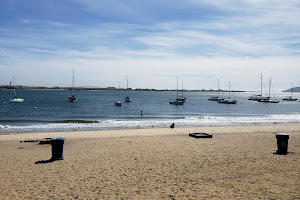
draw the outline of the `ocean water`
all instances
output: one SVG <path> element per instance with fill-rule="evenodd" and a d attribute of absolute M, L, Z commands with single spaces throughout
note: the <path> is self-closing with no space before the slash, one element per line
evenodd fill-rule
<path fill-rule="evenodd" d="M 75 91 L 79 102 L 73 103 L 66 101 L 71 91 L 57 90 L 18 90 L 17 92 L 20 97 L 25 99 L 23 103 L 10 103 L 9 100 L 12 95 L 11 90 L 0 90 L 0 132 L 17 132 L 50 131 L 91 130 L 132 128 L 165 127 L 169 127 L 174 122 L 176 127 L 191 126 L 212 126 L 247 125 L 281 123 L 300 123 L 300 104 L 299 100 L 295 102 L 286 102 L 281 99 L 290 95 L 290 93 L 282 93 L 276 94 L 276 99 L 282 102 L 275 104 L 266 104 L 247 100 L 249 96 L 255 94 L 255 92 L 234 93 L 235 98 L 238 102 L 234 105 L 219 104 L 213 101 L 208 101 L 208 98 L 216 95 L 215 93 L 195 92 L 185 92 L 184 95 L 187 99 L 186 103 L 182 106 L 170 105 L 168 102 L 172 99 L 176 98 L 176 92 L 130 91 L 129 95 L 132 101 L 128 103 L 124 102 L 126 91 Z M 93 120 L 98 123 L 66 123 L 65 120 Z M 123 103 L 121 107 L 113 105 L 118 99 Z M 300 93 L 294 93 L 294 97 L 300 98 Z M 225 93 L 219 96 L 228 97 Z M 141 117 L 141 110 L 143 114 Z"/>

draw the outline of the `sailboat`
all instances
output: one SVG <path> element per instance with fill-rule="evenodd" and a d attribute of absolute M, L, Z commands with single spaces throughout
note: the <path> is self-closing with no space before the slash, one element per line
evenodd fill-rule
<path fill-rule="evenodd" d="M 262 73 L 261 76 L 261 87 L 260 94 L 258 95 L 254 95 L 248 98 L 248 100 L 258 101 L 263 100 L 269 98 L 267 97 L 263 97 L 262 94 L 262 83 L 263 85 L 262 77 Z"/>
<path fill-rule="evenodd" d="M 180 101 L 184 101 L 185 102 L 186 101 L 186 97 L 183 96 L 183 78 L 182 80 L 182 92 L 181 96 L 180 96 L 175 100 Z"/>
<path fill-rule="evenodd" d="M 70 96 L 68 97 L 68 101 L 71 102 L 75 103 L 76 101 L 77 103 L 78 98 L 75 96 L 74 91 L 74 69 L 73 67 L 73 71 L 72 84 L 72 92 Z"/>
<path fill-rule="evenodd" d="M 113 104 L 116 106 L 122 106 L 122 103 L 119 101 L 117 101 Z M 118 83 L 118 90 L 120 90 L 119 81 Z"/>
<path fill-rule="evenodd" d="M 230 95 L 231 91 L 230 90 L 230 81 L 229 83 L 229 95 L 228 99 L 222 99 L 218 101 L 218 103 L 227 104 L 236 104 L 237 101 L 234 99 L 235 100 L 231 100 Z"/>
<path fill-rule="evenodd" d="M 217 90 L 218 94 L 217 96 L 210 97 L 208 100 L 213 101 L 217 101 L 224 100 L 224 98 L 219 98 L 219 79 L 218 80 L 218 92 Z"/>
<path fill-rule="evenodd" d="M 24 99 L 22 99 L 18 97 L 17 98 L 15 87 L 15 79 L 13 75 L 14 84 L 14 88 L 13 86 L 14 92 L 14 99 L 11 99 L 10 102 L 13 103 L 20 103 L 24 101 Z"/>
<path fill-rule="evenodd" d="M 299 99 L 295 98 L 292 98 L 293 90 L 293 84 L 292 82 L 291 95 L 291 96 L 287 98 L 283 98 L 284 101 L 296 101 Z"/>
<path fill-rule="evenodd" d="M 269 86 L 269 96 L 263 99 L 258 101 L 258 102 L 269 103 L 278 103 L 281 101 L 272 100 L 270 99 L 271 87 L 271 79 L 270 77 Z"/>
<path fill-rule="evenodd" d="M 177 78 L 177 96 L 176 100 L 168 102 L 170 103 L 168 104 L 179 105 L 183 105 L 184 103 L 184 101 L 180 100 L 179 101 L 178 94 L 178 76 Z"/>
<path fill-rule="evenodd" d="M 125 102 L 131 102 L 130 98 L 129 98 L 128 85 L 128 79 L 126 74 L 127 86 L 127 96 L 125 98 Z"/>

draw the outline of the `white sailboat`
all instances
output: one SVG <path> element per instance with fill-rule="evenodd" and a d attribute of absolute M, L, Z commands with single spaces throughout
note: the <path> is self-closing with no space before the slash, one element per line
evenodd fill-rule
<path fill-rule="evenodd" d="M 284 101 L 296 101 L 299 99 L 295 98 L 292 97 L 293 93 L 293 84 L 292 82 L 291 92 L 291 96 L 287 98 L 283 98 Z"/>
<path fill-rule="evenodd" d="M 168 104 L 179 105 L 183 105 L 184 103 L 184 101 L 180 100 L 179 101 L 178 94 L 178 76 L 177 78 L 177 96 L 176 100 L 168 102 L 170 103 Z"/>
<path fill-rule="evenodd" d="M 269 86 L 269 96 L 263 99 L 258 101 L 258 102 L 269 103 L 278 103 L 281 101 L 272 100 L 270 99 L 271 87 L 271 79 L 270 77 Z"/>
<path fill-rule="evenodd" d="M 68 97 L 68 101 L 71 102 L 75 103 L 76 101 L 77 103 L 78 98 L 75 96 L 74 91 L 74 69 L 73 67 L 73 71 L 72 84 L 72 92 L 70 96 Z"/>
<path fill-rule="evenodd" d="M 113 105 L 118 106 L 122 106 L 122 103 L 119 101 L 117 101 L 113 103 L 115 104 Z M 118 90 L 120 90 L 119 81 L 118 83 Z"/>
<path fill-rule="evenodd" d="M 229 95 L 228 99 L 222 99 L 218 101 L 218 103 L 227 104 L 236 104 L 237 101 L 234 99 L 232 100 L 230 97 L 231 90 L 230 87 L 230 81 L 229 84 Z"/>
<path fill-rule="evenodd" d="M 126 74 L 127 88 L 127 96 L 125 98 L 125 102 L 131 102 L 130 98 L 129 97 L 128 84 L 128 79 Z"/>
<path fill-rule="evenodd" d="M 258 101 L 266 99 L 268 99 L 268 97 L 263 97 L 262 94 L 262 83 L 263 85 L 262 77 L 262 73 L 261 76 L 261 87 L 260 94 L 258 95 L 254 95 L 248 98 L 248 100 Z"/>
<path fill-rule="evenodd" d="M 13 86 L 14 94 L 14 98 L 9 101 L 12 103 L 21 103 L 25 100 L 18 97 L 17 96 L 15 88 L 15 78 L 13 75 L 14 87 Z"/>
<path fill-rule="evenodd" d="M 217 96 L 210 97 L 208 100 L 213 101 L 217 101 L 224 100 L 224 98 L 219 98 L 219 78 L 218 81 L 218 85 Z"/>

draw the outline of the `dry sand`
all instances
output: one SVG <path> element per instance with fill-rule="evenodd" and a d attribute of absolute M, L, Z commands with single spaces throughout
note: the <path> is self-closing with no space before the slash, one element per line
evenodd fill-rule
<path fill-rule="evenodd" d="M 146 129 L 70 132 L 0 134 L 0 199 L 181 199 L 300 199 L 300 124 L 288 125 L 245 126 L 219 127 L 177 128 L 173 129 L 161 128 Z M 51 145 L 38 145 L 38 143 L 19 143 L 25 140 L 37 140 L 49 137 L 65 137 L 64 152 L 65 160 L 39 164 L 34 162 L 51 159 Z M 288 155 L 273 155 L 277 148 L 276 138 L 274 133 L 283 132 L 290 134 Z M 213 135 L 213 138 L 204 138 L 198 139 L 187 136 L 192 132 L 205 132 Z"/>

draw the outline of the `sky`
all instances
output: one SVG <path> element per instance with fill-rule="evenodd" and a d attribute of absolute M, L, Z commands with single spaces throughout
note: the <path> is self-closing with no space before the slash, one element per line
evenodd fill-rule
<path fill-rule="evenodd" d="M 72 70 L 75 69 L 75 86 L 117 87 L 119 82 L 121 87 L 126 87 L 126 74 L 130 88 L 176 89 L 177 77 L 179 81 L 179 86 L 188 89 L 217 89 L 218 78 L 220 81 L 220 88 L 227 89 L 230 81 L 232 90 L 260 91 L 260 74 L 267 88 L 270 77 L 275 91 L 279 91 L 290 88 L 293 82 L 293 86 L 300 86 L 300 0 L 224 0 L 220 1 L 202 0 L 153 0 L 149 1 L 131 0 L 51 0 L 44 1 L 36 0 L 0 0 L 0 85 L 8 85 L 15 75 L 16 85 L 41 86 L 56 86 L 67 87 L 72 85 Z"/>

